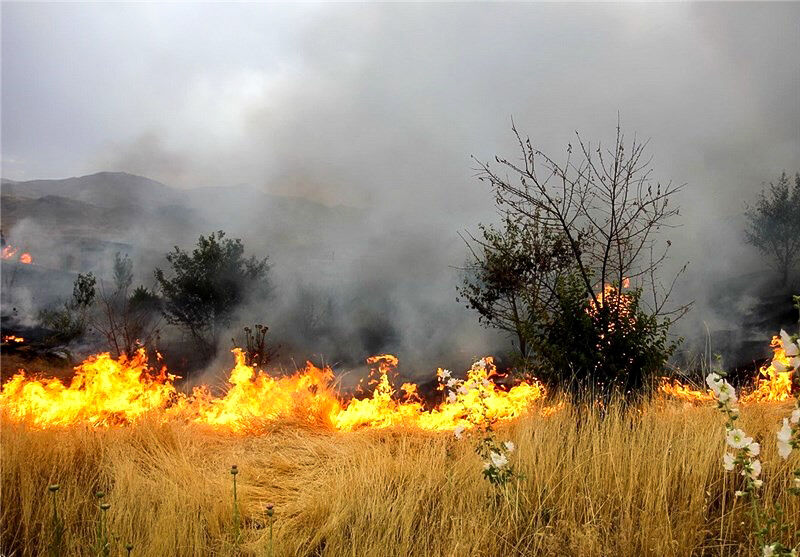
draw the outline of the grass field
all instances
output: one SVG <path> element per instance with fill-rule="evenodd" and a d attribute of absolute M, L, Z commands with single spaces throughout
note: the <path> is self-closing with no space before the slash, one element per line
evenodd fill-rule
<path fill-rule="evenodd" d="M 93 492 L 105 490 L 113 555 L 124 555 L 127 541 L 135 545 L 131 555 L 270 555 L 265 504 L 275 503 L 274 555 L 384 556 L 427 555 L 457 556 L 560 555 L 753 555 L 746 505 L 732 496 L 739 478 L 722 470 L 724 421 L 715 408 L 653 402 L 628 413 L 613 408 L 604 419 L 568 405 L 549 417 L 534 413 L 500 429 L 498 437 L 516 442 L 513 462 L 523 478 L 504 491 L 494 488 L 481 477 L 481 463 L 469 438 L 457 440 L 451 434 L 399 429 L 341 432 L 304 428 L 292 423 L 262 424 L 260 435 L 229 434 L 194 425 L 139 422 L 132 426 L 95 430 L 84 427 L 38 430 L 4 421 L 2 427 L 2 554 L 10 556 L 47 554 L 52 511 L 48 485 L 59 483 L 58 504 L 66 529 L 66 555 L 92 555 L 99 509 Z M 754 404 L 743 407 L 743 426 L 763 444 L 764 500 L 781 502 L 789 519 L 800 525 L 800 498 L 785 495 L 798 455 L 784 461 L 777 456 L 773 435 L 789 404 Z M 243 524 L 240 543 L 234 544 L 231 464 L 238 465 L 238 491 Z"/>

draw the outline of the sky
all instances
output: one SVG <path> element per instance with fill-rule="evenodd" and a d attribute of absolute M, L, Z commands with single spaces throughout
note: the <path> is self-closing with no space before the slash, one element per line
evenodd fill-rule
<path fill-rule="evenodd" d="M 715 273 L 731 273 L 743 258 L 754 256 L 742 243 L 740 218 L 744 203 L 780 172 L 800 169 L 800 3 L 542 4 L 377 4 L 3 3 L 2 8 L 2 176 L 11 179 L 60 178 L 108 170 L 140 174 L 180 188 L 248 184 L 271 192 L 368 209 L 376 226 L 427 228 L 446 234 L 448 249 L 460 244 L 456 234 L 494 216 L 490 193 L 475 178 L 476 161 L 516 155 L 510 119 L 546 153 L 561 154 L 577 132 L 592 141 L 611 141 L 618 118 L 628 136 L 649 139 L 655 178 L 686 185 L 680 199 L 684 227 L 674 235 L 674 265 L 693 264 L 684 281 L 687 300 Z"/>

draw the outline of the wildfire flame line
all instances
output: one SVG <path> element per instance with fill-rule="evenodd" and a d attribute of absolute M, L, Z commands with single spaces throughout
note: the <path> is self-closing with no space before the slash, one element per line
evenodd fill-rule
<path fill-rule="evenodd" d="M 236 431 L 246 431 L 255 419 L 261 421 L 291 417 L 308 423 L 346 432 L 360 428 L 414 427 L 426 430 L 446 430 L 461 426 L 469 428 L 485 418 L 501 421 L 515 418 L 523 414 L 533 402 L 545 396 L 544 388 L 537 382 L 522 382 L 506 391 L 488 379 L 497 373 L 492 358 L 485 358 L 475 363 L 467 373 L 464 391 L 430 409 L 425 409 L 414 384 L 403 384 L 401 396 L 396 392 L 389 378 L 398 361 L 391 354 L 369 358 L 368 363 L 377 365 L 380 376 L 372 394 L 366 398 L 343 399 L 335 392 L 333 371 L 329 367 L 319 368 L 310 363 L 291 376 L 275 377 L 247 365 L 242 351 L 234 348 L 235 365 L 228 379 L 229 387 L 223 396 L 214 396 L 207 386 L 196 387 L 189 396 L 177 390 L 174 383 L 176 377 L 163 368 L 157 372 L 148 366 L 144 351 L 139 351 L 131 360 L 124 357 L 115 360 L 106 353 L 90 357 L 78 367 L 69 386 L 56 379 L 29 379 L 22 370 L 3 385 L 0 400 L 5 415 L 15 421 L 23 421 L 36 427 L 67 426 L 77 424 L 104 426 L 132 423 L 147 414 L 156 414 L 163 420 L 178 419 Z"/>

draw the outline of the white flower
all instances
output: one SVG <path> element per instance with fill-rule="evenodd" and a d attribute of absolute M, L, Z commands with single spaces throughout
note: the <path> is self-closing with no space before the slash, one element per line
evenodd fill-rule
<path fill-rule="evenodd" d="M 441 369 L 440 372 L 440 378 L 443 380 L 449 379 L 451 376 L 451 371 L 446 369 Z"/>
<path fill-rule="evenodd" d="M 706 382 L 711 390 L 718 396 L 719 392 L 719 387 L 723 381 L 719 374 L 712 372 L 706 377 Z"/>
<path fill-rule="evenodd" d="M 747 450 L 749 455 L 752 456 L 758 456 L 760 453 L 760 444 L 756 442 L 755 442 L 748 444 Z"/>
<path fill-rule="evenodd" d="M 493 465 L 497 468 L 503 468 L 508 464 L 508 460 L 506 456 L 493 450 L 490 454 L 490 458 Z"/>
<path fill-rule="evenodd" d="M 456 385 L 457 385 L 458 381 L 456 379 L 452 378 L 448 378 L 447 383 L 446 381 L 446 386 L 451 389 Z"/>
<path fill-rule="evenodd" d="M 451 404 L 456 402 L 457 398 L 455 392 L 451 391 L 449 391 L 447 399 L 450 404 L 451 402 Z"/>
<path fill-rule="evenodd" d="M 761 473 L 762 469 L 761 465 L 760 460 L 756 459 L 746 465 L 745 470 L 741 471 L 743 476 L 748 476 L 755 481 Z"/>
<path fill-rule="evenodd" d="M 723 466 L 725 470 L 730 471 L 734 469 L 735 464 L 735 460 L 734 455 L 726 452 L 723 458 Z"/>
<path fill-rule="evenodd" d="M 505 447 L 508 452 L 513 452 L 515 449 L 515 445 L 514 443 L 510 441 L 503 442 Z"/>
<path fill-rule="evenodd" d="M 737 428 L 728 430 L 726 438 L 728 445 L 736 449 L 741 449 L 747 446 L 752 442 L 752 438 L 746 436 L 744 432 L 740 429 Z"/>
<path fill-rule="evenodd" d="M 755 479 L 753 483 L 756 488 L 761 488 L 763 485 L 763 480 L 759 479 Z"/>
<path fill-rule="evenodd" d="M 465 427 L 460 425 L 455 428 L 454 428 L 453 432 L 456 439 L 461 439 L 465 430 Z"/>
<path fill-rule="evenodd" d="M 772 545 L 767 545 L 763 546 L 762 557 L 774 557 L 775 554 L 774 549 L 774 544 Z"/>
<path fill-rule="evenodd" d="M 777 433 L 777 437 L 778 441 L 786 443 L 790 442 L 792 435 L 792 429 L 788 419 L 784 417 L 782 427 Z"/>
<path fill-rule="evenodd" d="M 489 379 L 484 378 L 481 383 L 483 387 L 488 387 L 490 384 L 491 383 L 487 380 Z"/>
<path fill-rule="evenodd" d="M 794 369 L 800 369 L 800 356 L 796 356 L 791 360 L 791 364 Z"/>
<path fill-rule="evenodd" d="M 460 394 L 464 395 L 468 393 L 470 391 L 464 386 L 462 385 L 458 387 L 457 392 Z"/>
<path fill-rule="evenodd" d="M 785 365 L 780 361 L 776 359 L 774 359 L 771 363 L 772 367 L 778 372 L 782 373 L 787 371 L 788 367 Z"/>
<path fill-rule="evenodd" d="M 790 444 L 785 442 L 778 441 L 777 446 L 778 444 L 778 452 L 781 457 L 785 460 L 791 454 L 792 448 Z"/>
<path fill-rule="evenodd" d="M 740 497 L 744 495 L 744 492 L 742 491 L 737 490 L 734 494 L 736 497 Z"/>
<path fill-rule="evenodd" d="M 796 424 L 800 423 L 800 408 L 795 408 L 792 413 L 790 419 L 791 424 Z"/>
<path fill-rule="evenodd" d="M 781 340 L 783 345 L 784 351 L 787 356 L 797 356 L 800 352 L 797 345 L 793 343 L 790 336 L 783 330 L 781 330 L 780 333 Z"/>
<path fill-rule="evenodd" d="M 727 381 L 723 380 L 718 384 L 717 396 L 720 402 L 725 403 L 729 401 L 737 402 L 735 390 Z"/>
<path fill-rule="evenodd" d="M 491 466 L 491 462 L 486 461 L 483 465 L 485 470 L 488 470 Z"/>

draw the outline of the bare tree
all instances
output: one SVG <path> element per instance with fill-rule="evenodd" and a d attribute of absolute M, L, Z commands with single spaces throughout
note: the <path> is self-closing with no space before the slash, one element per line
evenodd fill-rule
<path fill-rule="evenodd" d="M 790 187 L 790 178 L 784 171 L 775 183 L 770 182 L 768 192 L 766 188 L 762 190 L 755 206 L 746 205 L 745 215 L 747 222 L 745 231 L 747 242 L 759 249 L 771 262 L 780 275 L 783 285 L 788 285 L 791 270 L 800 262 L 800 173 L 795 174 L 794 187 Z"/>
<path fill-rule="evenodd" d="M 113 270 L 114 274 L 113 289 L 108 292 L 101 281 L 97 310 L 92 322 L 95 329 L 104 336 L 110 349 L 118 356 L 122 355 L 131 356 L 139 347 L 151 345 L 158 335 L 159 320 L 158 315 L 159 305 L 157 296 L 142 286 L 138 287 L 131 294 L 130 289 L 133 283 L 132 262 L 128 256 L 117 253 L 114 260 Z"/>
<path fill-rule="evenodd" d="M 498 205 L 517 219 L 535 221 L 542 229 L 565 240 L 588 298 L 602 300 L 606 285 L 631 283 L 649 293 L 644 301 L 652 315 L 674 319 L 688 311 L 688 305 L 671 308 L 666 305 L 678 277 L 685 270 L 686 264 L 666 284 L 660 280 L 659 273 L 667 257 L 671 241 L 661 242 L 658 234 L 662 229 L 672 227 L 672 218 L 679 214 L 679 208 L 669 201 L 682 189 L 683 185 L 652 183 L 652 159 L 646 156 L 647 143 L 635 139 L 628 146 L 618 124 L 613 146 L 609 149 L 587 143 L 576 132 L 576 146 L 568 145 L 564 162 L 559 162 L 533 146 L 529 138 L 521 136 L 512 121 L 512 127 L 522 155 L 518 162 L 499 157 L 494 158 L 499 168 L 480 162 L 479 178 L 492 186 Z"/>

